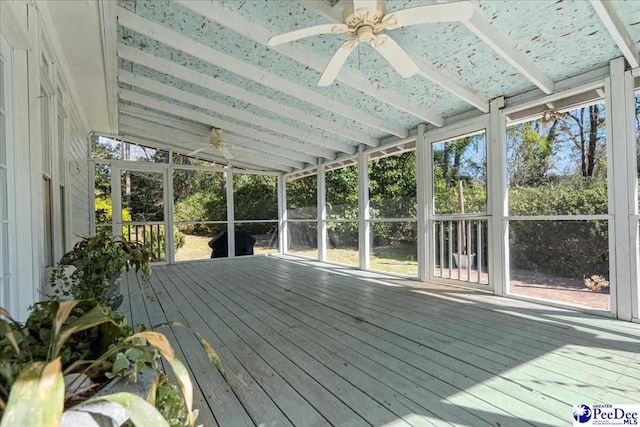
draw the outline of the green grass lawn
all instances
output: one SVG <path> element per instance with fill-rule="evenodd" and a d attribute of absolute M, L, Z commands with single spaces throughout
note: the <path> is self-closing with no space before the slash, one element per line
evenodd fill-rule
<path fill-rule="evenodd" d="M 185 244 L 180 248 L 176 250 L 175 257 L 175 261 L 187 261 L 194 260 L 209 259 L 211 254 L 211 249 L 209 248 L 208 243 L 211 239 L 211 237 L 185 234 Z M 256 245 L 254 248 L 254 254 L 258 255 L 278 252 L 277 248 L 269 248 Z"/>
<path fill-rule="evenodd" d="M 371 256 L 371 269 L 399 274 L 415 276 L 418 271 L 418 265 L 413 248 L 401 246 L 396 247 L 386 246 L 373 249 Z M 176 261 L 184 261 L 209 259 L 212 251 L 208 246 L 208 242 L 212 237 L 185 234 L 185 245 L 177 250 L 175 255 Z M 353 248 L 329 248 L 327 252 L 327 260 L 334 262 L 355 266 L 359 265 L 358 250 Z M 318 253 L 316 248 L 308 250 L 290 250 L 289 254 L 309 257 L 317 260 Z M 254 254 L 258 255 L 278 252 L 277 248 L 267 248 L 257 244 L 254 248 Z"/>
<path fill-rule="evenodd" d="M 403 246 L 397 247 L 386 246 L 372 249 L 370 264 L 371 269 L 380 271 L 413 276 L 417 276 L 418 270 L 417 258 L 415 254 L 415 250 Z M 327 248 L 327 260 L 330 261 L 354 266 L 358 266 L 359 262 L 359 254 L 357 249 L 353 248 Z M 317 249 L 309 250 L 290 250 L 289 254 L 308 257 L 316 259 L 318 255 Z"/>

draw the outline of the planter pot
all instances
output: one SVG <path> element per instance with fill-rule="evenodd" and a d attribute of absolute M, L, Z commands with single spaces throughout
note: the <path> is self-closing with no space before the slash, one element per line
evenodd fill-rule
<path fill-rule="evenodd" d="M 454 253 L 453 256 L 456 267 L 456 268 L 460 268 L 465 269 L 469 267 L 469 268 L 473 268 L 475 260 L 475 254 L 469 254 L 471 255 L 464 254 Z"/>
<path fill-rule="evenodd" d="M 113 310 L 117 310 L 121 305 L 123 301 L 123 296 L 120 291 L 120 278 L 122 274 L 122 271 L 113 274 L 109 282 L 109 290 L 105 297 L 107 307 L 108 306 Z"/>
<path fill-rule="evenodd" d="M 100 401 L 94 403 L 83 405 L 76 409 L 71 409 L 64 412 L 62 419 L 61 427 L 117 427 L 123 424 L 129 417 L 126 410 L 120 405 L 107 401 Z M 146 400 L 151 389 L 151 385 L 153 380 L 153 371 L 149 368 L 143 373 L 138 375 L 136 383 L 127 383 L 122 378 L 118 377 L 106 384 L 96 395 L 97 396 L 121 392 L 127 392 L 132 393 Z"/>

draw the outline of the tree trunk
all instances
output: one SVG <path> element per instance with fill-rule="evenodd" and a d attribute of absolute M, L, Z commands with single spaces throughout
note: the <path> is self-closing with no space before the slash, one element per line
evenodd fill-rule
<path fill-rule="evenodd" d="M 443 176 L 446 183 L 448 184 L 452 181 L 449 180 L 449 173 L 450 151 L 450 142 L 446 142 L 444 145 L 444 150 L 443 171 Z"/>
<path fill-rule="evenodd" d="M 596 153 L 598 133 L 599 111 L 599 107 L 597 104 L 589 107 L 590 124 L 589 135 L 588 151 L 587 156 L 587 168 L 586 172 L 588 177 L 592 177 L 594 175 L 594 171 L 596 162 Z"/>
<path fill-rule="evenodd" d="M 579 139 L 581 159 L 581 173 L 583 177 L 586 176 L 586 152 L 584 132 L 584 114 L 585 108 L 580 108 L 579 119 L 578 123 L 579 127 Z"/>
<path fill-rule="evenodd" d="M 454 182 L 459 181 L 460 177 L 460 168 L 461 164 L 462 150 L 458 149 L 457 148 L 454 154 L 454 161 L 451 180 Z"/>

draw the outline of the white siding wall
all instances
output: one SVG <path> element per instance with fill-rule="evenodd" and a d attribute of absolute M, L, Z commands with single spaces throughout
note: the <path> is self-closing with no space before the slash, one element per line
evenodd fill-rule
<path fill-rule="evenodd" d="M 89 201 L 89 189 L 93 187 L 89 185 L 88 156 L 88 134 L 76 120 L 71 120 L 70 127 L 70 132 L 68 140 L 68 161 L 69 169 L 67 185 L 70 197 L 71 213 L 71 237 L 67 240 L 72 245 L 82 236 L 86 236 L 90 234 L 90 225 L 89 216 L 93 213 Z"/>
<path fill-rule="evenodd" d="M 0 32 L 7 41 L 11 52 L 13 71 L 12 92 L 13 140 L 9 142 L 15 150 L 12 161 L 14 174 L 15 206 L 8 207 L 16 212 L 15 233 L 18 237 L 11 243 L 16 254 L 15 279 L 12 283 L 12 294 L 17 296 L 8 308 L 17 319 L 25 320 L 29 305 L 42 298 L 46 283 L 44 223 L 43 176 L 43 148 L 41 111 L 43 103 L 39 96 L 43 84 L 48 84 L 53 97 L 50 125 L 52 200 L 53 257 L 55 261 L 76 242 L 78 236 L 89 235 L 89 207 L 88 138 L 89 131 L 83 107 L 72 97 L 73 82 L 60 64 L 62 53 L 48 16 L 40 12 L 37 2 L 15 1 L 0 1 Z M 64 116 L 64 131 L 59 133 L 58 111 Z M 43 68 L 48 76 L 49 82 L 42 79 Z M 61 186 L 64 186 L 64 201 L 61 195 Z M 60 152 L 65 157 L 60 160 Z"/>

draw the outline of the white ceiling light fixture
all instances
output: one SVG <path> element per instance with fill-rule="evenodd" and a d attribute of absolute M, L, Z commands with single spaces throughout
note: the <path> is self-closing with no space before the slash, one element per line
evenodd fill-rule
<path fill-rule="evenodd" d="M 315 35 L 326 34 L 348 34 L 353 39 L 344 43 L 336 52 L 326 67 L 319 81 L 317 86 L 328 86 L 333 82 L 349 55 L 359 43 L 368 43 L 388 61 L 403 78 L 407 78 L 417 73 L 420 69 L 407 53 L 388 34 L 382 34 L 384 30 L 391 30 L 403 27 L 420 24 L 446 22 L 462 22 L 470 19 L 474 11 L 473 6 L 470 1 L 463 1 L 431 5 L 401 10 L 387 15 L 384 0 L 353 0 L 343 11 L 344 24 L 324 24 L 293 31 L 272 37 L 269 41 L 269 46 L 275 46 Z"/>
<path fill-rule="evenodd" d="M 194 155 L 200 152 L 204 151 L 213 147 L 222 153 L 226 160 L 231 160 L 234 158 L 230 150 L 230 145 L 223 134 L 223 130 L 219 128 L 211 128 L 209 142 L 202 147 L 195 150 L 187 154 L 190 155 Z"/>

